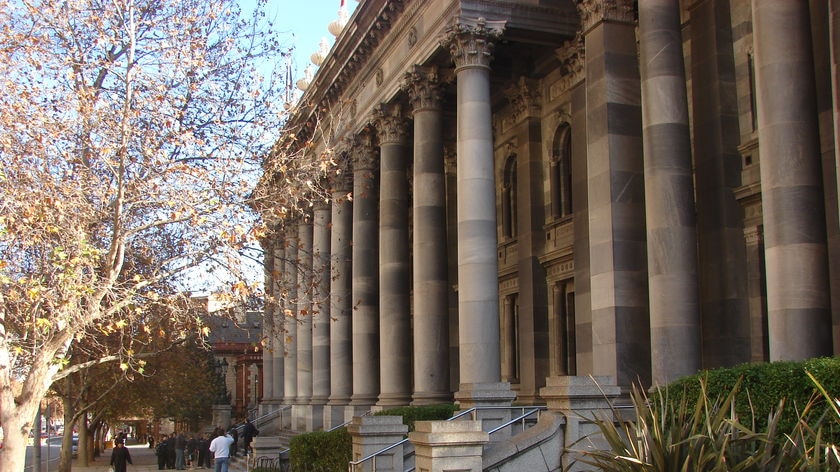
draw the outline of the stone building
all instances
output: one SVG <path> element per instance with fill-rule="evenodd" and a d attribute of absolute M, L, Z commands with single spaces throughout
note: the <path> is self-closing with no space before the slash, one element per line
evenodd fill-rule
<path fill-rule="evenodd" d="M 312 430 L 334 426 L 370 409 L 458 401 L 463 406 L 519 403 L 544 405 L 562 380 L 602 375 L 625 392 L 633 382 L 659 385 L 704 368 L 837 354 L 840 343 L 840 232 L 837 190 L 840 0 L 362 0 L 338 36 L 287 123 L 296 136 L 277 145 L 283 153 L 309 142 L 348 170 L 328 183 L 335 199 L 278 224 L 275 235 L 266 241 L 266 287 L 286 301 L 267 309 L 262 409 L 292 405 L 293 429 Z M 310 291 L 299 280 L 320 273 Z"/>

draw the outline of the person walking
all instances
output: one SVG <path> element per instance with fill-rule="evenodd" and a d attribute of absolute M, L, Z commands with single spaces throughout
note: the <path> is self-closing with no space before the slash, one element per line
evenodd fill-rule
<path fill-rule="evenodd" d="M 179 432 L 175 438 L 174 446 L 175 450 L 175 470 L 185 470 L 185 453 L 187 442 L 187 440 L 183 432 Z"/>
<path fill-rule="evenodd" d="M 112 452 L 110 464 L 113 468 L 114 472 L 127 472 L 127 464 L 132 464 L 132 460 L 128 449 L 124 445 L 124 441 L 118 438 L 115 442 L 115 446 Z"/>
<path fill-rule="evenodd" d="M 259 431 L 251 422 L 249 418 L 246 417 L 242 435 L 244 446 L 244 454 L 247 455 L 251 453 L 251 449 L 250 445 L 254 437 L 258 435 Z"/>
<path fill-rule="evenodd" d="M 222 429 L 219 429 L 219 435 L 211 441 L 209 449 L 214 455 L 215 466 L 214 471 L 217 472 L 228 472 L 230 447 L 233 442 L 233 437 L 229 433 L 224 433 Z"/>
<path fill-rule="evenodd" d="M 166 440 L 167 439 L 166 435 L 161 435 L 160 441 L 157 444 L 155 451 L 156 457 L 157 455 L 158 470 L 165 470 L 167 467 L 167 458 L 168 456 Z"/>

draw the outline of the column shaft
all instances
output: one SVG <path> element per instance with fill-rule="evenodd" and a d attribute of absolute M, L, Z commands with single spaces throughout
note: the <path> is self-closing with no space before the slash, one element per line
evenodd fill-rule
<path fill-rule="evenodd" d="M 290 222 L 286 227 L 286 263 L 284 267 L 284 292 L 285 296 L 284 323 L 284 343 L 285 347 L 284 354 L 284 403 L 291 404 L 296 401 L 298 383 L 297 366 L 298 368 L 297 357 L 298 353 L 297 344 L 298 335 L 297 330 L 298 278 L 297 262 L 298 256 L 298 226 L 296 222 Z"/>
<path fill-rule="evenodd" d="M 313 336 L 312 345 L 313 382 L 312 403 L 325 404 L 330 394 L 330 282 L 330 231 L 331 213 L 330 204 L 318 203 L 315 208 L 314 214 L 313 253 L 312 271 L 315 284 L 315 289 L 312 304 L 312 332 Z"/>
<path fill-rule="evenodd" d="M 273 280 L 274 264 L 274 240 L 267 241 L 263 240 L 261 244 L 264 256 L 264 292 L 266 296 L 264 307 L 264 321 L 262 327 L 262 335 L 265 340 L 262 349 L 263 385 L 262 398 L 265 403 L 274 400 L 273 385 L 273 351 L 274 323 L 274 313 L 276 310 L 276 301 L 273 297 L 272 288 L 274 284 Z"/>
<path fill-rule="evenodd" d="M 413 205 L 413 269 L 414 341 L 413 348 L 414 384 L 413 403 L 418 405 L 438 403 L 451 397 L 449 384 L 448 287 L 446 216 L 446 189 L 442 132 L 441 85 L 434 70 L 416 68 L 410 77 L 409 92 L 413 107 L 414 130 Z"/>
<path fill-rule="evenodd" d="M 352 298 L 353 302 L 352 323 L 353 394 L 351 404 L 362 409 L 375 404 L 379 391 L 379 337 L 378 333 L 379 309 L 378 194 L 378 185 L 376 174 L 378 160 L 371 142 L 371 136 L 362 135 L 353 150 L 353 195 Z"/>
<path fill-rule="evenodd" d="M 700 368 L 700 327 L 696 249 L 696 232 L 692 168 L 679 4 L 670 0 L 643 0 L 639 5 L 639 26 L 642 99 L 642 125 L 643 129 L 648 271 L 650 307 L 652 378 L 654 384 L 663 385 L 680 377 L 696 373 Z"/>
<path fill-rule="evenodd" d="M 764 0 L 753 4 L 753 20 L 761 175 L 762 205 L 764 221 L 768 324 L 771 360 L 799 360 L 832 354 L 826 235 L 813 65 L 810 35 L 808 2 L 804 0 Z"/>
<path fill-rule="evenodd" d="M 277 230 L 278 235 L 272 256 L 274 260 L 272 276 L 273 283 L 271 287 L 271 292 L 275 301 L 275 308 L 273 312 L 273 329 L 271 342 L 272 372 L 272 390 L 275 400 L 284 400 L 284 361 L 285 305 L 283 289 L 283 281 L 285 265 L 285 239 L 281 230 Z"/>
<path fill-rule="evenodd" d="M 398 108 L 393 106 L 383 106 L 378 110 L 375 125 L 379 136 L 381 153 L 380 165 L 379 246 L 380 255 L 379 268 L 379 303 L 380 381 L 379 406 L 400 406 L 409 404 L 411 392 L 411 345 L 410 280 L 408 220 L 408 194 L 406 142 L 407 132 L 405 120 Z"/>
<path fill-rule="evenodd" d="M 299 240 L 297 265 L 298 279 L 298 294 L 297 347 L 298 352 L 297 363 L 297 375 L 298 383 L 296 404 L 309 404 L 312 394 L 312 348 L 313 344 L 312 331 L 312 312 L 311 307 L 313 279 L 311 270 L 312 266 L 313 225 L 311 215 L 305 214 L 298 226 Z"/>
<path fill-rule="evenodd" d="M 349 403 L 352 392 L 352 378 L 351 317 L 352 313 L 351 292 L 352 268 L 351 257 L 352 220 L 353 212 L 351 200 L 347 197 L 350 190 L 350 180 L 339 175 L 333 183 L 332 204 L 332 226 L 330 246 L 330 271 L 331 275 L 330 292 L 330 315 L 332 319 L 330 326 L 330 405 L 344 406 Z"/>

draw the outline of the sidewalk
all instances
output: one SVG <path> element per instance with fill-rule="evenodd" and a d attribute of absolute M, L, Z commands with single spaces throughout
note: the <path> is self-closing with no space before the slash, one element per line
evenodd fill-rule
<path fill-rule="evenodd" d="M 135 440 L 129 439 L 126 444 L 132 459 L 133 464 L 128 465 L 127 472 L 147 472 L 158 471 L 157 458 L 152 448 L 149 448 L 147 443 L 138 444 Z M 107 449 L 102 456 L 91 462 L 88 467 L 83 467 L 77 464 L 77 459 L 73 459 L 72 468 L 72 472 L 108 472 L 110 465 L 110 460 L 112 449 Z M 241 458 L 234 458 L 229 467 L 229 472 L 243 472 L 246 470 L 245 461 Z M 192 470 L 210 472 L 214 469 L 200 469 L 202 468 L 190 469 L 188 466 L 187 470 Z"/>

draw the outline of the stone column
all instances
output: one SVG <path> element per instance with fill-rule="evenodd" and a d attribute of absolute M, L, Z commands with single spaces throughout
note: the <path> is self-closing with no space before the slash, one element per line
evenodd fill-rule
<path fill-rule="evenodd" d="M 822 194 L 820 152 L 809 20 L 808 1 L 763 0 L 753 4 L 753 33 L 754 39 L 762 202 L 764 221 L 768 326 L 770 345 L 770 360 L 799 360 L 833 354 L 832 345 L 824 206 Z"/>
<path fill-rule="evenodd" d="M 409 156 L 406 147 L 408 133 L 406 120 L 399 105 L 381 105 L 375 112 L 374 125 L 378 134 L 380 147 L 379 264 L 379 287 L 380 390 L 378 406 L 387 407 L 408 405 L 411 395 L 412 376 L 411 363 L 412 342 L 411 338 L 409 225 L 408 216 L 408 186 L 407 173 Z"/>
<path fill-rule="evenodd" d="M 633 8 L 631 0 L 586 0 L 578 4 L 583 26 L 585 49 L 587 155 L 589 236 L 592 316 L 593 374 L 616 376 L 619 385 L 626 386 L 638 381 L 647 385 L 650 380 L 650 330 L 648 316 L 644 197 L 640 93 Z"/>
<path fill-rule="evenodd" d="M 407 87 L 412 107 L 414 123 L 413 212 L 413 267 L 414 343 L 413 347 L 414 389 L 412 405 L 434 404 L 449 400 L 451 396 L 449 385 L 448 288 L 446 222 L 446 193 L 442 128 L 442 85 L 436 68 L 424 68 L 417 66 L 407 75 Z"/>
<path fill-rule="evenodd" d="M 263 404 L 270 403 L 274 400 L 273 386 L 274 384 L 273 378 L 274 326 L 274 315 L 277 306 L 272 294 L 274 266 L 274 239 L 261 239 L 260 242 L 264 257 L 264 288 L 265 296 L 264 313 L 262 331 L 262 335 L 265 340 L 262 350 L 263 382 L 263 400 L 260 406 L 260 415 L 267 412 L 262 410 Z"/>
<path fill-rule="evenodd" d="M 284 370 L 284 404 L 290 405 L 295 403 L 298 389 L 297 358 L 298 353 L 297 344 L 298 335 L 297 330 L 298 276 L 298 222 L 290 219 L 285 226 L 286 254 L 286 262 L 283 273 L 285 298 L 284 305 Z"/>
<path fill-rule="evenodd" d="M 297 332 L 297 396 L 296 403 L 305 405 L 309 403 L 312 395 L 312 319 L 311 312 L 312 278 L 311 270 L 312 262 L 313 226 L 311 214 L 305 213 L 301 218 L 298 225 L 298 250 L 297 265 L 298 281 L 297 285 L 298 293 Z"/>
<path fill-rule="evenodd" d="M 311 431 L 319 429 L 323 424 L 323 406 L 328 400 L 330 392 L 330 239 L 331 208 L 327 202 L 317 202 L 314 209 L 313 256 L 312 268 L 314 287 L 312 306 L 312 346 L 313 388 L 311 401 L 312 409 L 312 423 L 307 429 Z"/>
<path fill-rule="evenodd" d="M 463 408 L 485 403 L 508 403 L 515 397 L 508 384 L 500 382 L 500 340 L 495 193 L 496 187 L 495 181 L 490 97 L 490 65 L 494 40 L 500 37 L 505 23 L 461 18 L 448 32 L 448 39 L 457 77 L 457 196 L 459 335 L 461 385 L 456 396 Z"/>
<path fill-rule="evenodd" d="M 649 0 L 639 3 L 639 35 L 645 189 L 645 209 L 647 228 L 647 249 L 650 308 L 652 379 L 654 384 L 663 385 L 678 378 L 696 373 L 701 367 L 700 350 L 700 321 L 698 291 L 696 231 L 691 151 L 679 4 L 670 0 Z"/>
<path fill-rule="evenodd" d="M 275 301 L 275 308 L 273 312 L 273 330 L 271 343 L 272 349 L 271 353 L 272 361 L 272 390 L 275 400 L 279 402 L 284 399 L 284 364 L 285 312 L 284 289 L 283 280 L 285 272 L 285 239 L 282 227 L 278 226 L 275 232 L 276 236 L 272 257 L 274 261 L 273 266 L 271 292 Z"/>
<path fill-rule="evenodd" d="M 378 181 L 376 173 L 378 166 L 378 159 L 369 134 L 365 133 L 358 136 L 353 151 L 353 178 L 352 283 L 352 351 L 353 367 L 352 371 L 353 393 L 351 403 L 353 413 L 363 414 L 375 403 L 379 392 L 379 306 L 378 197 Z"/>
<path fill-rule="evenodd" d="M 330 326 L 330 394 L 329 401 L 324 413 L 324 422 L 326 429 L 344 423 L 344 412 L 351 399 L 352 389 L 352 377 L 351 318 L 352 313 L 351 292 L 352 268 L 351 264 L 352 204 L 349 195 L 351 191 L 351 181 L 349 173 L 345 172 L 334 176 L 331 182 L 332 190 L 332 227 L 330 243 L 330 315 L 332 319 Z M 345 155 L 341 157 L 342 163 L 348 159 Z"/>

